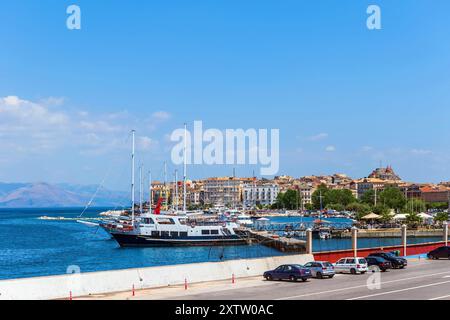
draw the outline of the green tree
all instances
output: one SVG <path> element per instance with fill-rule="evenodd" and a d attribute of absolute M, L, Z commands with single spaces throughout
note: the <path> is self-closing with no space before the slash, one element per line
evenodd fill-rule
<path fill-rule="evenodd" d="M 365 216 L 371 212 L 371 207 L 367 204 L 360 203 L 356 202 L 353 202 L 346 206 L 346 208 L 347 210 L 355 213 L 355 219 L 357 220 L 361 220 L 361 218 Z"/>
<path fill-rule="evenodd" d="M 327 190 L 325 193 L 324 198 L 324 202 L 326 206 L 330 204 L 338 204 L 344 206 L 345 206 L 356 201 L 356 200 L 351 191 L 347 189 L 336 189 L 332 190 Z"/>
<path fill-rule="evenodd" d="M 422 221 L 421 217 L 415 212 L 411 213 L 409 213 L 406 217 L 406 221 L 407 225 L 411 227 L 415 227 L 421 223 Z"/>
<path fill-rule="evenodd" d="M 410 199 L 405 204 L 403 209 L 405 211 L 403 212 L 410 213 L 414 212 L 418 213 L 426 211 L 426 204 L 423 200 L 419 199 Z"/>
<path fill-rule="evenodd" d="M 360 197 L 360 202 L 371 205 L 372 207 L 375 203 L 375 190 L 372 189 L 367 191 Z M 378 198 L 379 198 L 378 194 L 377 197 Z"/>
<path fill-rule="evenodd" d="M 284 193 L 279 193 L 277 197 L 276 204 L 275 202 L 274 207 L 277 209 L 297 210 L 300 206 L 301 201 L 299 192 L 296 190 L 288 190 Z"/>
<path fill-rule="evenodd" d="M 388 207 L 392 209 L 394 209 L 398 210 L 403 208 L 406 202 L 406 199 L 404 195 L 399 188 L 395 187 L 388 187 L 381 192 L 380 193 L 380 197 L 379 202 Z"/>
<path fill-rule="evenodd" d="M 299 209 L 301 200 L 300 197 L 299 192 L 296 190 L 287 190 L 284 195 L 283 197 L 283 201 L 284 207 L 285 208 L 288 210 L 294 210 Z"/>
<path fill-rule="evenodd" d="M 322 208 L 324 208 L 326 207 L 325 198 L 326 193 L 329 191 L 328 187 L 324 184 L 322 184 L 313 192 L 312 197 L 312 201 L 315 209 L 320 209 L 321 207 L 321 196 L 322 198 Z"/>
<path fill-rule="evenodd" d="M 441 212 L 437 213 L 434 219 L 435 221 L 439 222 L 443 222 L 448 221 L 449 217 L 449 214 L 446 212 Z"/>
<path fill-rule="evenodd" d="M 339 203 L 335 204 L 328 204 L 326 207 L 326 209 L 330 210 L 343 211 L 345 210 L 345 206 Z"/>
<path fill-rule="evenodd" d="M 435 202 L 433 203 L 427 203 L 427 209 L 431 209 L 444 210 L 448 209 L 448 203 L 444 202 L 443 203 Z"/>

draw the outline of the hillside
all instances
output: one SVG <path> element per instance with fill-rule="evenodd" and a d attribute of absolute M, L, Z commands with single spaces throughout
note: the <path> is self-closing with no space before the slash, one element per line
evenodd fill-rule
<path fill-rule="evenodd" d="M 92 185 L 88 186 L 61 184 L 54 185 L 46 183 L 0 183 L 0 208 L 32 208 L 55 207 L 83 207 L 87 205 L 97 190 L 97 186 Z M 116 191 L 112 191 L 101 188 L 90 206 L 116 206 L 127 205 L 129 196 L 126 192 Z"/>

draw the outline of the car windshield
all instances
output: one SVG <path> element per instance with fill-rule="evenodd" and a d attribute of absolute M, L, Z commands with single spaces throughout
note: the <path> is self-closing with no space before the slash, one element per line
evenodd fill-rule
<path fill-rule="evenodd" d="M 300 269 L 305 267 L 304 266 L 299 264 L 295 265 L 294 266 L 298 268 Z"/>
<path fill-rule="evenodd" d="M 360 259 L 358 260 L 360 264 L 364 264 L 368 262 L 364 259 Z"/>
<path fill-rule="evenodd" d="M 329 262 L 325 262 L 321 264 L 325 267 L 332 267 L 332 264 Z"/>
<path fill-rule="evenodd" d="M 386 253 L 386 257 L 387 256 L 391 258 L 398 258 L 392 253 Z"/>

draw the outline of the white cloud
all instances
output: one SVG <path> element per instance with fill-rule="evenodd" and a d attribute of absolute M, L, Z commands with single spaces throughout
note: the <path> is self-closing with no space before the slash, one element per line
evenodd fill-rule
<path fill-rule="evenodd" d="M 165 111 L 159 111 L 152 114 L 152 119 L 156 121 L 165 121 L 171 118 L 171 114 Z"/>
<path fill-rule="evenodd" d="M 411 152 L 412 154 L 417 155 L 428 155 L 432 154 L 432 151 L 431 150 L 419 149 L 412 149 Z"/>
<path fill-rule="evenodd" d="M 336 147 L 334 146 L 327 146 L 325 149 L 325 151 L 329 152 L 333 152 L 336 151 Z"/>
<path fill-rule="evenodd" d="M 313 141 L 318 141 L 323 140 L 329 137 L 330 136 L 326 133 L 319 133 L 319 134 L 312 136 L 308 137 L 308 140 Z"/>
<path fill-rule="evenodd" d="M 137 139 L 137 148 L 141 150 L 142 151 L 148 151 L 153 149 L 153 148 L 158 146 L 158 142 L 155 140 L 151 138 L 146 136 L 142 136 Z"/>
<path fill-rule="evenodd" d="M 22 99 L 16 96 L 9 96 L 0 98 L 0 157 L 6 157 L 12 161 L 15 153 L 25 156 L 30 156 L 36 154 L 48 154 L 49 152 L 69 147 L 80 154 L 95 155 L 123 152 L 125 148 L 129 148 L 129 133 L 132 128 L 140 129 L 137 135 L 138 147 L 145 151 L 151 151 L 158 145 L 158 141 L 145 135 L 148 130 L 145 119 L 130 116 L 127 112 L 104 114 L 92 114 L 81 110 L 63 111 L 59 108 L 54 108 L 55 104 L 64 103 L 62 99 L 50 98 L 35 102 Z M 167 119 L 167 115 L 158 113 L 158 117 Z"/>
<path fill-rule="evenodd" d="M 366 146 L 362 147 L 362 149 L 364 152 L 368 152 L 374 150 L 374 148 L 370 146 Z"/>

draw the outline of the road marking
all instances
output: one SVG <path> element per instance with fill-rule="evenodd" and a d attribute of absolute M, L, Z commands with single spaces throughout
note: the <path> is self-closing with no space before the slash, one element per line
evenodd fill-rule
<path fill-rule="evenodd" d="M 287 297 L 279 298 L 274 300 L 285 300 L 294 299 L 298 298 L 311 296 L 337 292 L 348 290 L 349 290 L 367 287 L 367 283 L 363 285 L 343 288 L 319 292 L 310 293 L 306 294 Z M 450 273 L 450 271 L 446 271 L 448 272 L 442 272 L 433 274 L 429 274 L 420 276 L 406 278 L 394 280 L 386 281 L 382 281 L 383 286 L 385 284 L 398 282 L 405 281 L 422 278 L 435 276 L 437 275 L 441 275 Z"/>
<path fill-rule="evenodd" d="M 450 295 L 445 295 L 447 296 L 443 296 L 429 299 L 430 301 L 439 300 L 443 299 L 448 298 L 450 297 Z"/>
<path fill-rule="evenodd" d="M 369 295 L 363 296 L 347 299 L 345 300 L 353 301 L 351 300 L 356 300 L 368 298 L 396 293 L 401 292 L 419 289 L 429 287 L 445 284 L 450 283 L 450 281 L 443 281 L 445 282 L 441 282 L 424 285 L 413 287 L 402 289 L 395 290 L 386 292 Z"/>

